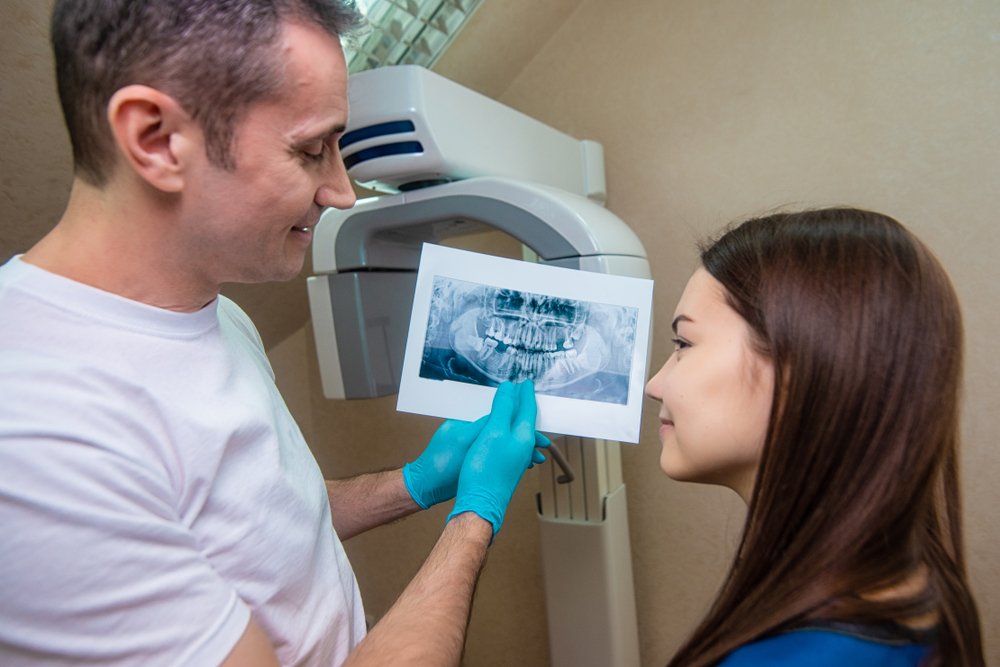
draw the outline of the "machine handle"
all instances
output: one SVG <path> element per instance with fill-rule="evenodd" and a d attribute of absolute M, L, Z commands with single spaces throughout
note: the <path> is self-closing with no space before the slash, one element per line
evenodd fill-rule
<path fill-rule="evenodd" d="M 572 482 L 575 478 L 575 474 L 572 468 L 562 453 L 553 442 L 546 448 L 540 448 L 544 451 L 550 452 L 554 461 L 561 469 L 563 474 L 557 477 L 557 483 L 564 484 Z"/>

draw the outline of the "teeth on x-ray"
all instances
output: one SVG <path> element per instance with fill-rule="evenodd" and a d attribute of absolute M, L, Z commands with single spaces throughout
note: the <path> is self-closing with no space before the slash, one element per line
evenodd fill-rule
<path fill-rule="evenodd" d="M 638 310 L 634 308 L 567 299 L 467 282 L 438 276 L 434 282 L 420 371 L 420 377 L 494 386 L 504 381 L 534 380 L 536 391 L 564 397 L 626 405 Z"/>
<path fill-rule="evenodd" d="M 482 308 L 470 310 L 451 325 L 452 348 L 487 376 L 497 382 L 533 379 L 538 390 L 566 386 L 600 370 L 606 358 L 606 342 L 597 330 L 587 325 L 588 305 L 572 300 L 524 293 L 513 290 L 492 289 L 487 291 Z"/>

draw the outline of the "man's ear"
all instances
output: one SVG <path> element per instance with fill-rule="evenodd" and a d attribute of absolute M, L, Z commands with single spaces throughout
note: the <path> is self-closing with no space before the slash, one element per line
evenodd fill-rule
<path fill-rule="evenodd" d="M 154 88 L 142 85 L 129 85 L 118 90 L 112 95 L 107 108 L 108 121 L 121 157 L 141 178 L 158 190 L 172 193 L 182 191 L 190 157 L 194 150 L 203 151 L 203 137 L 199 126 L 175 99 Z"/>

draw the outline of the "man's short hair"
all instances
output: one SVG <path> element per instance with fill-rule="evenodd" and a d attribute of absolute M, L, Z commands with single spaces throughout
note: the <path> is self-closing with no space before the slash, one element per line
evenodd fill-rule
<path fill-rule="evenodd" d="M 278 40 L 283 22 L 289 20 L 318 24 L 335 37 L 350 33 L 364 21 L 353 0 L 55 0 L 51 24 L 51 41 L 55 56 L 58 91 L 73 150 L 74 168 L 78 176 L 97 186 L 105 184 L 115 162 L 115 147 L 107 118 L 107 106 L 114 92 L 131 83 L 151 86 L 171 96 L 197 121 L 205 133 L 207 158 L 218 167 L 233 170 L 232 141 L 238 119 L 249 105 L 276 93 L 282 81 L 282 62 L 278 55 Z"/>

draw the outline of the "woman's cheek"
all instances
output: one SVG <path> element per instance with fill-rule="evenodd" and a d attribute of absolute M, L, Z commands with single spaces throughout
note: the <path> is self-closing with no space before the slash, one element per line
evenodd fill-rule
<path fill-rule="evenodd" d="M 691 393 L 684 370 L 675 366 L 669 374 L 663 380 L 663 402 L 668 416 L 674 422 L 675 430 L 678 424 L 684 424 L 690 417 L 689 405 Z"/>

